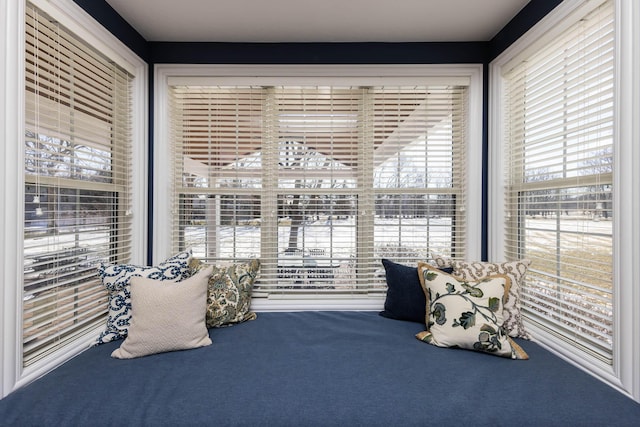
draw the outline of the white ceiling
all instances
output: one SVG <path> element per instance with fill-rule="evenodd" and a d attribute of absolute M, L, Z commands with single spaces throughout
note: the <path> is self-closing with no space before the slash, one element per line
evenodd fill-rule
<path fill-rule="evenodd" d="M 372 0 L 128 0 L 105 0 L 148 41 L 274 42 L 436 42 L 487 41 L 492 39 L 530 0 L 396 0 L 390 1 Z"/>

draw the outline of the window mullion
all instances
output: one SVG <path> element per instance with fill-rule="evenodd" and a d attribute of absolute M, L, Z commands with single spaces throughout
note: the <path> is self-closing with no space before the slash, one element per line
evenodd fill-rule
<path fill-rule="evenodd" d="M 375 197 L 374 190 L 374 148 L 373 123 L 375 119 L 374 106 L 375 99 L 370 91 L 363 89 L 358 113 L 359 129 L 359 136 L 357 162 L 358 211 L 356 231 L 357 251 L 357 285 L 366 286 L 370 283 L 374 283 L 374 275 L 376 266 L 371 264 L 375 258 L 375 252 L 374 247 L 375 243 L 374 234 Z"/>
<path fill-rule="evenodd" d="M 262 168 L 261 215 L 262 219 L 261 228 L 261 246 L 260 250 L 261 266 L 261 277 L 265 287 L 277 286 L 278 240 L 278 217 L 277 213 L 278 203 L 278 149 L 279 145 L 278 136 L 279 116 L 275 88 L 265 87 L 264 105 L 262 117 Z"/>

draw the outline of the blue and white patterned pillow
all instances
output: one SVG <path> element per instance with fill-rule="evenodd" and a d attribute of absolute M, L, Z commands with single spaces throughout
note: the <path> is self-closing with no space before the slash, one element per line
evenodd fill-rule
<path fill-rule="evenodd" d="M 141 277 L 163 281 L 180 281 L 188 278 L 190 272 L 188 267 L 191 256 L 191 249 L 180 253 L 155 266 L 139 266 L 127 264 L 114 265 L 108 264 L 101 264 L 98 268 L 98 274 L 108 293 L 109 311 L 105 328 L 95 341 L 96 345 L 127 337 L 131 316 L 131 304 L 130 285 L 132 277 Z"/>

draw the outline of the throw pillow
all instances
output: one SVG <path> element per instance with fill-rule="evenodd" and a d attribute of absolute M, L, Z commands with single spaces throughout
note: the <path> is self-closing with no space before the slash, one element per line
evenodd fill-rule
<path fill-rule="evenodd" d="M 528 355 L 507 335 L 504 329 L 503 306 L 511 280 L 505 276 L 491 276 L 477 282 L 462 280 L 443 272 L 428 264 L 422 262 L 418 268 L 421 280 L 428 301 L 427 312 L 427 330 L 415 335 L 418 339 L 436 346 L 468 349 L 514 359 L 528 359 Z"/>
<path fill-rule="evenodd" d="M 227 266 L 214 266 L 208 285 L 206 317 L 207 326 L 211 328 L 225 326 L 256 319 L 257 315 L 250 310 L 252 290 L 260 267 L 259 259 L 253 259 L 245 263 L 238 263 Z M 190 264 L 190 268 L 194 271 L 204 268 L 206 264 L 195 258 Z"/>
<path fill-rule="evenodd" d="M 111 356 L 120 359 L 129 359 L 164 352 L 196 348 L 212 344 L 205 322 L 205 311 L 208 279 L 214 267 L 208 267 L 182 282 L 159 281 L 147 278 L 135 277 L 131 279 L 131 294 L 132 316 L 128 335 L 120 347 L 112 352 Z"/>
<path fill-rule="evenodd" d="M 452 268 L 452 258 L 446 257 L 436 252 L 432 251 L 430 251 L 430 255 L 433 261 L 434 265 L 441 269 L 447 269 Z"/>
<path fill-rule="evenodd" d="M 98 269 L 98 274 L 108 293 L 108 302 L 109 310 L 105 328 L 96 339 L 95 344 L 100 344 L 127 337 L 131 313 L 130 284 L 132 277 L 143 277 L 158 280 L 179 281 L 189 277 L 188 263 L 191 257 L 191 251 L 184 251 L 155 266 L 139 266 L 128 264 L 113 265 L 101 264 Z"/>
<path fill-rule="evenodd" d="M 382 259 L 382 263 L 385 269 L 385 273 L 387 286 L 387 291 L 383 310 L 379 314 L 384 317 L 399 320 L 405 320 L 425 324 L 425 308 L 426 304 L 424 291 L 421 286 L 417 268 L 399 264 L 387 259 Z"/>
<path fill-rule="evenodd" d="M 508 296 L 504 306 L 504 313 L 505 321 L 504 326 L 509 336 L 530 339 L 530 337 L 525 328 L 522 321 L 520 295 L 524 282 L 525 275 L 531 263 L 530 260 L 525 259 L 517 261 L 499 263 L 483 262 L 474 262 L 452 261 L 453 271 L 454 275 L 463 279 L 471 281 L 477 281 L 497 274 L 504 275 L 510 278 L 511 284 Z"/>

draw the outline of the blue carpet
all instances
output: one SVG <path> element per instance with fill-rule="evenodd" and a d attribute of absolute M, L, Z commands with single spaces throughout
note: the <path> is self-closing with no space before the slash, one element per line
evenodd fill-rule
<path fill-rule="evenodd" d="M 164 426 L 459 426 L 464 424 L 479 426 L 640 426 L 640 405 L 627 397 L 531 342 L 518 341 L 531 357 L 526 361 L 516 361 L 469 351 L 437 348 L 413 338 L 421 329 L 420 324 L 383 318 L 372 312 L 298 312 L 294 313 L 259 313 L 257 320 L 226 328 L 209 330 L 214 345 L 198 349 L 157 355 L 130 360 L 113 360 L 109 355 L 122 341 L 110 343 L 90 349 L 33 383 L 16 391 L 0 401 L 0 425 L 5 426 Z"/>

